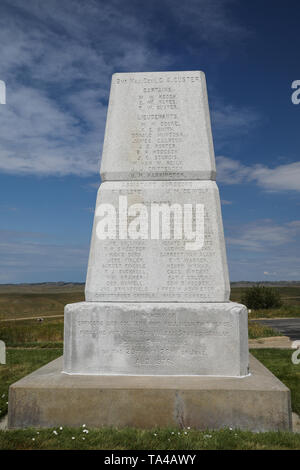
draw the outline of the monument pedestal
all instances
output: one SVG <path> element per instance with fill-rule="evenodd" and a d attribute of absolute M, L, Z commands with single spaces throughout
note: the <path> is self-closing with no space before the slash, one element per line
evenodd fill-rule
<path fill-rule="evenodd" d="M 192 428 L 202 430 L 228 427 L 254 431 L 291 431 L 291 416 L 290 391 L 256 359 L 250 356 L 250 375 L 243 378 L 186 376 L 154 376 L 70 375 L 62 373 L 63 365 L 62 357 L 48 364 L 17 382 L 10 387 L 8 425 L 10 429 L 16 428 L 70 426 L 78 427 L 84 424 L 93 428 L 105 426 L 142 428 L 147 429 L 158 427 Z"/>
<path fill-rule="evenodd" d="M 245 306 L 232 302 L 193 303 L 157 302 L 81 302 L 65 306 L 64 372 L 72 374 L 137 375 L 180 375 L 243 376 L 248 375 L 248 337 L 247 310 Z"/>

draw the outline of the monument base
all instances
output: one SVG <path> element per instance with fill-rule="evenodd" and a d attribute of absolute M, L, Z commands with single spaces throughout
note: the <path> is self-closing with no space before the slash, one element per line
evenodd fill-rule
<path fill-rule="evenodd" d="M 175 375 L 244 376 L 248 374 L 248 335 L 247 310 L 245 306 L 233 302 L 189 303 L 159 302 L 81 302 L 67 305 L 65 309 L 64 358 L 63 371 L 70 374 L 103 375 Z"/>
<path fill-rule="evenodd" d="M 185 428 L 189 427 L 201 430 L 228 427 L 254 431 L 269 431 L 274 430 L 291 431 L 292 426 L 290 392 L 273 374 L 254 358 L 250 356 L 250 375 L 244 378 L 148 376 L 73 376 L 62 373 L 62 358 L 53 361 L 12 385 L 9 392 L 9 409 L 8 424 L 9 428 L 46 427 L 67 426 L 78 427 L 85 423 L 89 427 L 131 427 L 148 429 L 158 427 L 174 427 Z"/>

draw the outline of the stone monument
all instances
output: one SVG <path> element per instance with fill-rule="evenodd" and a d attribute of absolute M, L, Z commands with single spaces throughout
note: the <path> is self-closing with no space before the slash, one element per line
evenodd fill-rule
<path fill-rule="evenodd" d="M 86 285 L 86 302 L 67 306 L 65 310 L 65 335 L 64 372 L 71 374 L 198 375 L 242 376 L 248 375 L 248 353 L 247 312 L 244 306 L 229 302 L 229 283 L 219 195 L 215 179 L 216 174 L 205 79 L 203 72 L 166 72 L 152 73 L 114 74 L 112 81 L 101 169 L 102 183 L 98 193 Z M 111 204 L 116 214 L 114 237 L 99 233 L 107 206 Z M 188 215 L 194 225 L 196 203 L 203 211 L 197 234 L 191 231 L 190 241 L 184 234 L 183 224 Z M 169 232 L 163 237 L 163 224 L 170 226 Z M 140 227 L 147 217 L 146 231 Z M 188 204 L 190 214 L 184 210 Z M 144 220 L 136 222 L 134 216 Z"/>
<path fill-rule="evenodd" d="M 96 426 L 134 426 L 143 427 L 176 425 L 203 428 L 237 427 L 256 430 L 289 429 L 291 424 L 289 390 L 254 359 L 249 373 L 247 310 L 245 306 L 229 301 L 230 290 L 219 194 L 215 180 L 216 172 L 205 78 L 202 71 L 113 74 L 101 166 L 102 183 L 97 197 L 86 285 L 86 301 L 66 306 L 63 374 L 59 369 L 61 362 L 55 361 L 11 387 L 9 423 L 11 427 L 55 425 L 57 419 L 62 424 L 79 425 L 83 422 Z M 25 395 L 34 417 L 15 409 L 20 387 L 29 391 Z M 71 411 L 71 404 L 80 407 Z"/>

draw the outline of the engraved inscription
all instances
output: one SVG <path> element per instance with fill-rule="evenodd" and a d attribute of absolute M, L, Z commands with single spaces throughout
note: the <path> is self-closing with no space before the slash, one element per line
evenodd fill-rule
<path fill-rule="evenodd" d="M 174 239 L 173 233 L 166 239 L 152 240 L 149 234 L 149 239 L 114 239 L 98 240 L 95 236 L 89 271 L 95 283 L 94 292 L 95 300 L 103 301 L 120 300 L 126 301 L 130 300 L 149 301 L 153 300 L 170 301 L 225 301 L 229 299 L 225 295 L 225 267 L 222 256 L 223 242 L 220 238 L 222 227 L 216 213 L 217 210 L 214 193 L 217 188 L 210 186 L 216 184 L 211 182 L 166 182 L 162 183 L 155 181 L 142 183 L 137 181 L 114 184 L 110 190 L 107 185 L 100 199 L 102 203 L 118 204 L 119 195 L 126 195 L 129 201 L 139 201 L 150 211 L 150 204 L 155 203 L 159 204 L 164 203 L 170 206 L 175 202 L 182 204 L 189 203 L 202 203 L 204 207 L 204 245 L 198 250 L 192 251 L 186 250 L 186 240 L 184 236 L 180 239 Z M 117 223 L 117 233 L 120 233 L 120 228 L 118 218 Z M 127 223 L 132 222 L 129 216 Z M 174 231 L 174 225 L 170 225 Z M 151 228 L 149 223 L 149 233 Z"/>
<path fill-rule="evenodd" d="M 105 179 L 150 179 L 155 180 L 164 179 L 189 179 L 193 177 L 203 179 L 214 179 L 215 166 L 206 96 L 203 91 L 205 87 L 201 82 L 205 80 L 204 76 L 197 72 L 130 74 L 117 74 L 113 79 L 112 94 L 104 145 L 101 172 Z M 114 178 L 106 177 L 107 172 L 114 174 Z"/>
<path fill-rule="evenodd" d="M 126 360 L 134 363 L 135 367 L 166 365 L 175 365 L 174 359 L 179 350 L 181 356 L 187 360 L 197 357 L 198 361 L 208 356 L 205 342 L 206 338 L 218 338 L 227 337 L 232 334 L 232 325 L 229 321 L 203 320 L 196 319 L 178 320 L 175 314 L 167 314 L 161 310 L 157 315 L 149 313 L 146 318 L 138 314 L 131 313 L 129 318 L 123 321 L 120 317 L 113 319 L 106 318 L 99 320 L 76 320 L 78 338 L 89 338 L 98 344 L 98 351 L 103 362 L 113 356 L 126 358 Z"/>

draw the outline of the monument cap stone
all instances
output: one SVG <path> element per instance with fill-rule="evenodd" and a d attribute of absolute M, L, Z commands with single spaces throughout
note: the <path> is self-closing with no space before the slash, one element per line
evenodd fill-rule
<path fill-rule="evenodd" d="M 214 180 L 216 175 L 215 162 L 207 95 L 206 82 L 204 73 L 200 71 L 184 71 L 178 72 L 118 73 L 113 75 L 112 80 L 106 126 L 101 168 L 100 172 L 103 181 L 128 180 Z"/>

